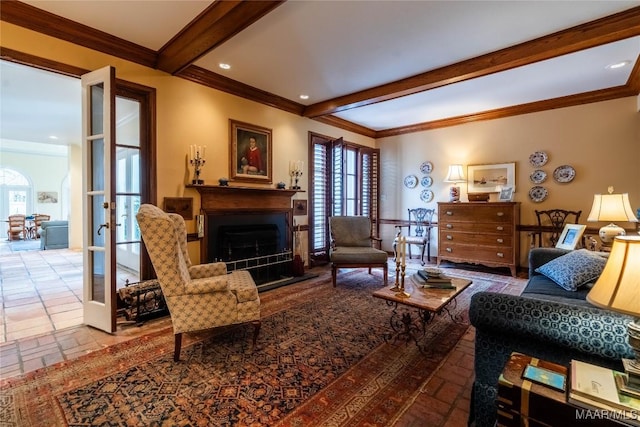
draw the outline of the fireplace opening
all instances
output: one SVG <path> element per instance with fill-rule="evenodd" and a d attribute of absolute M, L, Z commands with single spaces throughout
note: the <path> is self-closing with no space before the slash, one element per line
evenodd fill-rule
<path fill-rule="evenodd" d="M 229 271 L 244 269 L 249 271 L 258 286 L 265 284 L 287 279 L 291 277 L 291 270 L 292 252 L 288 246 L 287 231 L 287 216 L 282 213 L 261 213 L 263 214 L 208 215 L 208 262 L 219 261 L 225 262 Z"/>

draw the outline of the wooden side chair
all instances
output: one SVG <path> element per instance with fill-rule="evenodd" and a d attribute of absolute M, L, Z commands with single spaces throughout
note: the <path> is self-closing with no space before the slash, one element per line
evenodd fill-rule
<path fill-rule="evenodd" d="M 40 238 L 40 236 L 42 229 L 42 222 L 45 221 L 49 221 L 51 217 L 49 216 L 51 215 L 43 214 L 35 214 L 34 217 L 34 222 L 32 235 L 31 237 L 35 239 Z"/>
<path fill-rule="evenodd" d="M 26 219 L 26 215 L 22 214 L 13 214 L 8 216 L 8 231 L 7 229 L 8 240 L 20 239 L 22 234 L 22 238 L 27 239 Z"/>
<path fill-rule="evenodd" d="M 552 227 L 552 231 L 548 232 L 543 232 L 542 230 L 532 233 L 532 247 L 536 247 L 536 239 L 538 247 L 555 247 L 556 244 L 566 224 L 578 224 L 579 219 L 582 211 L 572 211 L 560 209 L 552 209 L 550 210 L 535 210 L 538 226 Z"/>
<path fill-rule="evenodd" d="M 409 260 L 412 256 L 411 251 L 411 246 L 416 245 L 420 249 L 421 253 L 420 257 L 421 261 L 421 265 L 425 265 L 424 256 L 426 249 L 427 255 L 427 261 L 430 262 L 430 245 L 433 217 L 435 213 L 435 209 L 419 208 L 408 209 L 408 214 L 409 224 L 406 226 L 395 226 L 398 230 L 393 244 L 394 256 L 397 259 L 397 245 L 401 236 L 403 227 L 407 227 L 407 231 L 406 242 L 408 246 Z"/>
<path fill-rule="evenodd" d="M 384 284 L 387 285 L 388 263 L 387 265 L 388 256 L 386 252 L 373 246 L 373 242 L 377 242 L 381 240 L 372 236 L 371 220 L 364 216 L 331 216 L 329 220 L 331 239 L 330 258 L 332 270 L 332 282 L 334 287 L 336 286 L 337 270 L 341 268 L 358 268 L 367 267 L 370 274 L 373 267 L 383 267 Z"/>

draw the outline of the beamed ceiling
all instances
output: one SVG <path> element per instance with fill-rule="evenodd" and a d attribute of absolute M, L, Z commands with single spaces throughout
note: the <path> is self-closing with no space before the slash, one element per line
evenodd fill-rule
<path fill-rule="evenodd" d="M 184 79 L 338 127 L 376 138 L 636 95 L 640 94 L 640 1 L 221 1 L 2 1 L 1 20 L 172 74 Z M 3 48 L 2 58 L 20 63 L 22 53 Z M 627 61 L 625 67 L 610 69 L 606 66 Z M 232 65 L 228 71 L 219 68 L 220 62 Z"/>

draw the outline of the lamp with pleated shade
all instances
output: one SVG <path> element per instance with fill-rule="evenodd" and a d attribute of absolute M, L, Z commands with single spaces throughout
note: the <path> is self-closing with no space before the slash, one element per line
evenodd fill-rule
<path fill-rule="evenodd" d="M 613 194 L 613 187 L 609 186 L 608 189 L 609 194 L 604 195 L 595 193 L 592 207 L 589 215 L 587 219 L 588 222 L 611 222 L 610 224 L 600 228 L 599 233 L 603 246 L 610 247 L 615 237 L 626 234 L 624 229 L 614 224 L 613 221 L 637 222 L 638 220 L 630 205 L 628 193 L 617 194 Z"/>
<path fill-rule="evenodd" d="M 635 360 L 629 359 L 623 359 L 623 364 L 628 376 L 625 386 L 640 393 L 640 236 L 616 236 L 606 264 L 602 273 L 587 296 L 587 300 L 595 306 L 633 316 L 634 320 L 628 326 L 628 341 L 635 354 Z"/>
<path fill-rule="evenodd" d="M 450 189 L 450 202 L 458 202 L 460 199 L 460 187 L 455 185 L 455 184 L 467 181 L 466 180 L 462 165 L 458 164 L 449 165 L 448 172 L 447 176 L 444 181 L 445 182 L 455 183 Z"/>

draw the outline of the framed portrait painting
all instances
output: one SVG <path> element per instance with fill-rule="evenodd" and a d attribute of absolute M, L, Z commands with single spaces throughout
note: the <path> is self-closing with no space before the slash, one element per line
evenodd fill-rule
<path fill-rule="evenodd" d="M 270 129 L 230 119 L 230 179 L 237 181 L 245 181 L 268 184 L 272 183 L 272 130 Z"/>
<path fill-rule="evenodd" d="M 503 163 L 499 164 L 467 165 L 467 185 L 469 193 L 482 192 L 486 192 L 495 193 L 500 192 L 500 189 L 509 186 L 515 187 L 515 163 Z"/>

